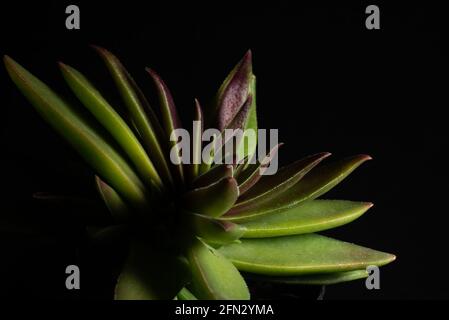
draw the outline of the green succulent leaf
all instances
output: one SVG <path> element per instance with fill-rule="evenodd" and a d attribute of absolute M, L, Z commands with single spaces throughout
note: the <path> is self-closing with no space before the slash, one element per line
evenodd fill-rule
<path fill-rule="evenodd" d="M 300 234 L 316 232 L 333 228 L 349 223 L 358 218 L 372 206 L 372 203 L 347 201 L 341 200 L 313 200 L 301 203 L 298 205 L 284 210 L 284 211 L 272 213 L 258 217 L 245 223 L 241 223 L 242 226 L 246 227 L 245 238 L 261 238 Z"/>
<path fill-rule="evenodd" d="M 177 299 L 180 300 L 197 300 L 197 298 L 186 288 L 182 288 L 180 292 L 177 295 Z"/>
<path fill-rule="evenodd" d="M 114 110 L 101 94 L 90 82 L 85 76 L 70 66 L 60 63 L 60 68 L 65 79 L 70 87 L 81 102 L 108 131 L 114 138 L 120 146 L 127 154 L 142 178 L 150 187 L 154 183 L 161 188 L 162 182 L 153 164 L 135 135 L 118 113 Z"/>
<path fill-rule="evenodd" d="M 166 136 L 170 138 L 171 135 L 174 130 L 182 127 L 180 120 L 178 116 L 176 107 L 173 100 L 172 96 L 168 88 L 164 82 L 156 72 L 149 68 L 146 68 L 146 71 L 150 74 L 156 86 L 157 91 L 159 96 L 162 119 L 163 126 L 165 130 Z M 179 183 L 182 183 L 184 181 L 184 177 L 183 166 L 180 158 L 179 149 L 174 155 L 178 157 L 177 165 L 175 165 L 176 174 L 178 178 Z M 170 148 L 177 148 L 177 141 L 173 141 L 169 139 Z"/>
<path fill-rule="evenodd" d="M 160 125 L 154 112 L 143 94 L 133 79 L 126 70 L 117 57 L 105 49 L 95 46 L 93 48 L 97 51 L 104 61 L 112 76 L 126 106 L 128 109 L 134 125 L 143 141 L 143 145 L 154 164 L 158 172 L 163 180 L 173 182 L 170 170 L 164 154 L 164 150 L 158 141 L 166 141 L 166 137 Z"/>
<path fill-rule="evenodd" d="M 228 221 L 222 221 L 218 219 L 214 219 L 206 216 L 196 214 L 192 214 L 193 224 L 194 228 L 193 229 L 196 235 L 200 237 L 204 240 L 209 244 L 214 245 L 219 245 L 228 244 L 234 242 L 240 238 L 245 232 L 245 228 L 241 226 Z"/>
<path fill-rule="evenodd" d="M 247 286 L 242 276 L 232 263 L 214 249 L 206 245 L 201 241 L 197 239 L 188 251 L 188 258 L 193 276 L 192 286 L 193 292 L 198 299 L 213 300 L 217 299 L 222 300 L 249 300 L 250 296 Z"/>
<path fill-rule="evenodd" d="M 192 184 L 193 188 L 205 187 L 209 185 L 217 182 L 225 178 L 229 178 L 233 177 L 233 165 L 221 164 L 213 167 L 207 172 L 199 176 L 194 180 Z"/>
<path fill-rule="evenodd" d="M 248 51 L 239 63 L 234 68 L 227 77 L 221 86 L 218 91 L 216 109 L 215 111 L 217 116 L 217 128 L 221 131 L 229 125 L 244 104 L 247 99 L 250 88 L 251 76 L 252 76 L 251 51 Z"/>
<path fill-rule="evenodd" d="M 254 130 L 256 137 L 255 141 L 250 141 L 246 144 L 242 145 L 243 149 L 238 150 L 239 154 L 239 158 L 247 157 L 248 159 L 252 159 L 257 149 L 257 134 L 258 124 L 257 120 L 256 99 L 256 77 L 253 75 L 251 75 L 251 79 L 249 93 L 252 97 L 251 105 L 250 109 L 249 114 L 246 121 L 245 130 Z"/>
<path fill-rule="evenodd" d="M 210 185 L 192 190 L 183 195 L 183 203 L 186 209 L 199 214 L 216 218 L 219 217 L 229 210 L 234 204 L 238 197 L 238 186 L 236 180 L 233 178 L 224 178 L 217 182 Z"/>
<path fill-rule="evenodd" d="M 238 177 L 240 196 L 246 192 L 252 188 L 260 179 L 263 175 L 264 172 L 270 163 L 272 159 L 278 151 L 278 149 L 284 144 L 280 143 L 273 147 L 269 154 L 264 157 L 261 161 L 255 164 L 250 164 L 246 170 L 240 175 Z"/>
<path fill-rule="evenodd" d="M 330 155 L 330 153 L 321 153 L 304 158 L 280 169 L 275 175 L 262 176 L 258 183 L 243 195 L 239 199 L 235 207 L 236 211 L 241 206 L 251 205 L 251 203 L 259 203 L 267 201 L 283 193 L 299 181 L 311 170 L 324 159 Z"/>
<path fill-rule="evenodd" d="M 144 185 L 123 157 L 89 124 L 75 112 L 71 106 L 70 106 L 46 85 L 8 56 L 4 56 L 4 61 L 7 71 L 14 82 L 43 118 L 57 131 L 77 150 L 87 163 L 91 165 L 97 173 L 128 201 L 136 207 L 140 208 L 146 205 L 147 202 Z"/>
<path fill-rule="evenodd" d="M 314 274 L 291 277 L 275 277 L 252 275 L 248 274 L 248 278 L 251 279 L 265 282 L 280 283 L 295 285 L 330 285 L 361 279 L 368 277 L 368 272 L 364 269 L 358 270 L 351 271 L 330 273 Z"/>
<path fill-rule="evenodd" d="M 281 194 L 279 194 L 270 201 L 262 202 L 254 202 L 234 208 L 221 218 L 236 221 L 248 220 L 264 214 L 279 212 L 296 205 L 306 200 L 312 200 L 317 198 L 327 192 L 343 180 L 359 166 L 366 161 L 372 158 L 365 155 L 357 155 L 325 165 L 316 168 L 309 173 L 296 184 Z"/>
<path fill-rule="evenodd" d="M 95 176 L 95 180 L 97 189 L 106 206 L 110 212 L 112 216 L 116 222 L 123 222 L 128 220 L 130 216 L 131 212 L 127 204 L 123 200 L 117 192 L 111 187 L 97 176 Z"/>
<path fill-rule="evenodd" d="M 248 239 L 241 239 L 241 243 L 222 246 L 218 251 L 233 262 L 239 270 L 252 273 L 279 276 L 292 276 L 316 273 L 329 273 L 349 271 L 363 269 L 371 265 L 381 266 L 389 263 L 396 259 L 394 255 L 382 252 L 312 233 L 299 235 L 270 238 Z"/>
<path fill-rule="evenodd" d="M 131 244 L 129 255 L 121 274 L 119 276 L 115 290 L 115 300 L 162 300 L 173 299 L 178 293 L 190 280 L 190 272 L 187 261 L 181 257 L 160 248 L 156 248 L 151 244 L 135 240 Z"/>

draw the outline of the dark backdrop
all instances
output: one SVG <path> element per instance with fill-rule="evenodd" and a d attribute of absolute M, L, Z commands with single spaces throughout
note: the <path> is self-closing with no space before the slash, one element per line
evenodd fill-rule
<path fill-rule="evenodd" d="M 365 8 L 368 3 L 298 5 L 285 1 L 276 1 L 268 4 L 244 5 L 221 1 L 219 5 L 193 5 L 189 7 L 172 4 L 158 4 L 151 1 L 90 3 L 75 1 L 58 1 L 30 4 L 16 1 L 0 8 L 0 51 L 11 56 L 57 90 L 69 93 L 54 62 L 61 60 L 83 71 L 114 101 L 117 97 L 108 74 L 100 60 L 87 45 L 98 44 L 117 54 L 154 102 L 151 82 L 142 67 L 149 66 L 158 71 L 170 86 L 184 120 L 189 122 L 195 96 L 207 102 L 230 69 L 250 47 L 253 51 L 254 71 L 258 78 L 258 108 L 260 128 L 279 128 L 281 141 L 286 143 L 279 156 L 282 164 L 312 153 L 329 150 L 337 158 L 360 153 L 368 153 L 375 159 L 366 164 L 327 196 L 375 202 L 375 206 L 359 220 L 328 233 L 342 239 L 397 254 L 397 261 L 381 270 L 381 290 L 367 291 L 362 281 L 328 287 L 327 299 L 354 298 L 448 298 L 448 277 L 445 273 L 446 237 L 445 233 L 447 176 L 445 150 L 448 144 L 446 134 L 447 79 L 449 60 L 442 7 L 407 3 L 392 7 L 379 2 L 381 13 L 381 31 L 365 29 Z M 95 197 L 91 172 L 80 159 L 37 115 L 9 80 L 2 65 L 1 70 L 1 171 L 0 236 L 2 279 L 0 287 L 1 295 L 23 297 L 79 298 L 84 294 L 69 292 L 64 288 L 65 265 L 80 262 L 79 237 L 83 223 L 62 211 L 51 214 L 29 199 L 34 191 L 53 191 Z M 72 3 L 80 5 L 82 30 L 65 30 L 65 6 Z M 86 277 L 98 286 L 110 287 L 106 277 Z"/>

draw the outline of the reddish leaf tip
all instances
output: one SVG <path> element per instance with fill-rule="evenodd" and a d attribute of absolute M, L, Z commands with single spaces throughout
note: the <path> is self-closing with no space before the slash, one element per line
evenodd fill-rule
<path fill-rule="evenodd" d="M 145 69 L 149 74 L 152 78 L 156 85 L 161 87 L 165 90 L 166 87 L 165 84 L 162 79 L 157 72 L 152 69 L 148 67 L 145 67 Z"/>
<path fill-rule="evenodd" d="M 104 48 L 96 45 L 91 44 L 90 47 L 96 51 L 100 56 L 105 57 L 110 56 L 115 57 L 111 52 Z"/>
<path fill-rule="evenodd" d="M 107 49 L 104 48 L 97 45 L 91 44 L 90 43 L 90 47 L 97 51 L 102 52 L 107 52 Z"/>
<path fill-rule="evenodd" d="M 252 60 L 252 53 L 251 49 L 248 49 L 243 58 L 244 62 L 245 61 L 251 62 Z"/>
<path fill-rule="evenodd" d="M 61 69 L 69 69 L 70 67 L 64 63 L 60 61 L 58 61 L 57 64 Z"/>
<path fill-rule="evenodd" d="M 374 206 L 374 203 L 368 202 L 366 202 L 365 205 L 367 209 L 367 210 Z"/>
<path fill-rule="evenodd" d="M 151 68 L 149 67 L 145 67 L 145 69 L 150 75 L 154 77 L 154 76 L 158 76 L 156 72 Z"/>
<path fill-rule="evenodd" d="M 13 59 L 7 55 L 5 55 L 7 54 L 3 55 L 3 59 L 4 63 L 8 63 L 12 61 L 13 61 Z"/>
<path fill-rule="evenodd" d="M 374 159 L 369 155 L 363 154 L 361 154 L 356 157 L 359 157 L 361 160 L 366 161 Z"/>
<path fill-rule="evenodd" d="M 10 70 L 10 68 L 14 68 L 16 64 L 17 65 L 19 64 L 13 59 L 9 56 L 8 55 L 4 55 L 3 58 L 4 63 L 6 68 L 8 69 L 6 70 Z"/>

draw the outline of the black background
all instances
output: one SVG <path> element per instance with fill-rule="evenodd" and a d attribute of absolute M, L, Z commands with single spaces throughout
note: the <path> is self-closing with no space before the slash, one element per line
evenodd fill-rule
<path fill-rule="evenodd" d="M 258 78 L 258 115 L 260 128 L 279 128 L 280 140 L 286 143 L 280 154 L 280 162 L 284 164 L 306 155 L 322 151 L 332 152 L 335 159 L 362 152 L 374 157 L 326 197 L 375 202 L 375 206 L 359 220 L 328 233 L 342 239 L 396 254 L 397 261 L 381 270 L 381 290 L 367 291 L 362 281 L 327 287 L 326 299 L 366 299 L 448 298 L 449 275 L 446 269 L 446 188 L 447 175 L 445 150 L 447 146 L 445 108 L 448 103 L 449 54 L 444 26 L 444 9 L 436 6 L 406 3 L 393 6 L 375 2 L 381 9 L 381 30 L 366 30 L 365 25 L 365 7 L 372 3 L 336 4 L 296 4 L 285 1 L 244 5 L 223 1 L 213 6 L 205 3 L 186 6 L 148 1 L 100 2 L 59 1 L 29 4 L 17 2 L 0 7 L 0 53 L 9 55 L 57 90 L 71 96 L 54 62 L 63 61 L 87 74 L 112 101 L 118 101 L 112 82 L 100 60 L 88 45 L 101 45 L 118 55 L 143 89 L 155 100 L 151 82 L 143 69 L 146 65 L 158 71 L 170 87 L 185 123 L 190 122 L 194 96 L 208 102 L 227 73 L 250 47 L 253 53 L 254 71 Z M 91 171 L 69 147 L 42 121 L 9 80 L 2 65 L 1 70 L 1 169 L 0 238 L 2 276 L 0 294 L 8 297 L 71 298 L 84 297 L 82 293 L 68 292 L 64 286 L 66 264 L 80 263 L 78 243 L 82 222 L 62 211 L 50 217 L 29 199 L 34 191 L 51 191 L 95 197 Z M 65 29 L 65 6 L 78 3 L 81 13 L 81 30 Z M 88 278 L 107 288 L 106 277 Z"/>

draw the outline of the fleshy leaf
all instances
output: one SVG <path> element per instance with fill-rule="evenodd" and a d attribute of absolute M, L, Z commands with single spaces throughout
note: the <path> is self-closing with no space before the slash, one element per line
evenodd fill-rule
<path fill-rule="evenodd" d="M 125 104 L 129 111 L 130 116 L 142 139 L 144 148 L 152 160 L 156 168 L 162 179 L 166 179 L 171 182 L 173 181 L 167 161 L 164 154 L 164 150 L 160 144 L 158 139 L 166 139 L 164 134 L 159 124 L 157 117 L 139 88 L 133 79 L 126 70 L 117 57 L 104 48 L 92 46 L 97 51 L 104 61 L 113 78 Z"/>
<path fill-rule="evenodd" d="M 337 240 L 316 234 L 303 234 L 299 235 L 280 237 L 252 239 L 241 239 L 241 243 L 222 246 L 218 251 L 233 262 L 239 270 L 252 273 L 281 276 L 290 276 L 317 273 L 327 273 L 340 272 L 363 269 L 371 265 L 381 266 L 389 263 L 396 259 L 394 255 L 366 248 L 350 243 Z"/>
<path fill-rule="evenodd" d="M 161 300 L 173 299 L 178 293 L 190 280 L 190 273 L 187 262 L 174 254 L 161 249 L 156 249 L 150 244 L 134 240 L 131 244 L 130 252 L 124 267 L 118 279 L 115 291 L 115 300 Z"/>
<path fill-rule="evenodd" d="M 190 265 L 193 279 L 192 286 L 193 292 L 198 299 L 213 300 L 249 300 L 250 296 L 247 286 L 242 276 L 232 263 L 214 249 L 207 246 L 198 239 L 188 250 L 188 258 Z"/>
<path fill-rule="evenodd" d="M 224 178 L 217 182 L 207 186 L 190 191 L 183 195 L 183 203 L 186 209 L 192 212 L 212 217 L 219 217 L 229 210 L 234 204 L 238 197 L 238 186 L 236 180 L 233 178 Z"/>
<path fill-rule="evenodd" d="M 172 96 L 168 88 L 164 82 L 156 72 L 149 68 L 145 68 L 152 78 L 156 86 L 157 91 L 159 96 L 160 104 L 163 126 L 165 130 L 166 136 L 170 138 L 171 135 L 174 130 L 182 127 L 180 120 L 178 116 L 176 107 L 173 100 Z M 180 159 L 176 162 L 180 164 L 175 165 L 176 174 L 181 184 L 184 180 L 184 176 L 183 167 L 179 154 L 179 150 L 174 154 Z M 177 141 L 172 141 L 169 139 L 170 148 L 177 147 Z"/>
<path fill-rule="evenodd" d="M 267 201 L 283 193 L 299 181 L 313 168 L 324 159 L 330 155 L 330 153 L 321 153 L 304 158 L 278 170 L 278 172 L 273 175 L 263 176 L 257 184 L 242 196 L 239 199 L 235 207 L 237 211 L 240 206 L 250 205 L 252 203 L 259 203 Z"/>
<path fill-rule="evenodd" d="M 279 212 L 296 205 L 306 200 L 312 200 L 319 197 L 327 192 L 343 180 L 359 166 L 366 161 L 372 158 L 366 155 L 357 155 L 332 163 L 318 167 L 309 173 L 296 184 L 283 193 L 278 195 L 270 201 L 259 203 L 255 202 L 245 206 L 234 208 L 224 216 L 222 218 L 236 221 L 241 220 L 247 220 L 265 214 Z"/>
<path fill-rule="evenodd" d="M 329 285 L 361 279 L 368 277 L 368 272 L 364 269 L 358 270 L 342 272 L 330 273 L 315 274 L 305 275 L 293 277 L 278 277 L 260 276 L 256 275 L 248 274 L 249 279 L 257 280 L 262 282 L 266 282 L 281 283 L 295 285 Z"/>
<path fill-rule="evenodd" d="M 112 216 L 116 222 L 122 222 L 128 220 L 130 216 L 130 211 L 127 205 L 116 191 L 103 181 L 97 176 L 95 176 L 95 180 L 97 189 L 106 206 L 110 212 Z"/>
<path fill-rule="evenodd" d="M 134 206 L 139 207 L 145 206 L 147 201 L 143 184 L 123 157 L 112 147 L 108 143 L 101 135 L 73 110 L 70 106 L 46 85 L 9 57 L 5 55 L 4 60 L 8 72 L 14 82 L 43 118 L 77 150 L 87 163 L 91 165 L 97 173 Z"/>
<path fill-rule="evenodd" d="M 233 176 L 233 167 L 232 165 L 220 164 L 221 165 L 216 165 L 213 167 L 207 172 L 199 176 L 193 181 L 192 185 L 195 189 L 196 188 L 204 187 L 217 182 L 224 178 L 231 177 Z"/>
<path fill-rule="evenodd" d="M 77 97 L 94 116 L 108 131 L 114 138 L 120 146 L 127 154 L 137 170 L 140 174 L 141 179 L 151 186 L 154 183 L 161 188 L 162 182 L 153 164 L 135 135 L 125 122 L 103 97 L 100 92 L 96 90 L 87 78 L 75 69 L 60 62 L 60 68 L 65 79 Z"/>
<path fill-rule="evenodd" d="M 258 238 L 282 236 L 316 232 L 329 229 L 346 224 L 358 218 L 372 206 L 372 203 L 347 201 L 341 200 L 314 200 L 307 201 L 298 205 L 276 213 L 264 215 L 249 221 L 241 224 L 247 228 L 244 238 Z"/>
<path fill-rule="evenodd" d="M 218 91 L 216 109 L 218 129 L 221 131 L 229 125 L 244 104 L 247 99 L 249 91 L 251 79 L 252 71 L 251 59 L 252 59 L 251 51 L 248 51 L 239 63 L 234 68 L 225 80 Z"/>
<path fill-rule="evenodd" d="M 234 118 L 231 122 L 226 128 L 227 129 L 234 129 L 232 130 L 239 129 L 244 130 L 246 125 L 252 104 L 252 102 L 253 98 L 251 94 L 249 94 L 247 99 Z"/>
<path fill-rule="evenodd" d="M 197 300 L 197 298 L 186 288 L 182 288 L 178 294 L 177 295 L 177 299 L 180 300 Z"/>
<path fill-rule="evenodd" d="M 251 139 L 243 140 L 240 144 L 237 149 L 237 159 L 241 159 L 245 158 L 252 159 L 257 149 L 257 133 L 258 125 L 257 121 L 256 100 L 256 77 L 253 75 L 251 75 L 251 79 L 249 92 L 249 96 L 251 96 L 251 104 L 248 113 L 246 117 L 245 124 L 243 128 L 248 136 L 249 135 L 248 131 L 253 130 L 256 139 L 252 140 Z"/>
<path fill-rule="evenodd" d="M 206 216 L 196 214 L 192 214 L 193 224 L 193 229 L 196 235 L 202 238 L 208 243 L 212 245 L 219 245 L 231 243 L 239 239 L 245 232 L 245 228 L 241 226 L 228 221 L 222 221 L 218 219 L 214 219 Z"/>
<path fill-rule="evenodd" d="M 284 144 L 281 143 L 272 148 L 269 154 L 264 157 L 264 159 L 256 164 L 250 164 L 246 170 L 238 177 L 240 196 L 246 192 L 252 188 L 260 179 L 263 175 L 264 172 L 277 152 L 279 148 Z"/>

